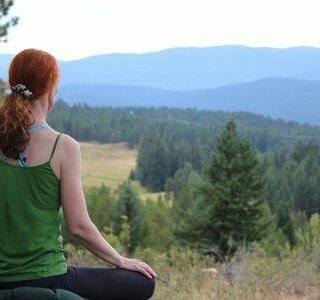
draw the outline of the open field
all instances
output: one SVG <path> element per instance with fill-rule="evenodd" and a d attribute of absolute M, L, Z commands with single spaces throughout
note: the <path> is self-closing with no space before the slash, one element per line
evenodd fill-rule
<path fill-rule="evenodd" d="M 84 143 L 80 143 L 82 156 L 82 178 L 84 187 L 87 188 L 104 184 L 113 189 L 117 187 L 120 183 L 128 177 L 130 170 L 136 167 L 137 151 L 135 150 L 128 149 L 124 143 L 114 144 Z"/>
<path fill-rule="evenodd" d="M 113 190 L 126 179 L 128 178 L 131 170 L 135 168 L 138 154 L 137 149 L 129 149 L 125 143 L 109 144 L 102 144 L 95 142 L 80 142 L 82 157 L 82 176 L 83 184 L 85 189 L 104 184 Z M 149 198 L 154 199 L 158 197 L 160 193 L 150 193 L 137 182 L 134 183 L 137 188 L 140 196 L 142 200 Z"/>

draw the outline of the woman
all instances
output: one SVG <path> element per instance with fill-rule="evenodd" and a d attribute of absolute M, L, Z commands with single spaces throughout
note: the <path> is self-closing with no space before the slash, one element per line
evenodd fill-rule
<path fill-rule="evenodd" d="M 59 69 L 55 58 L 46 52 L 28 48 L 15 56 L 9 68 L 9 81 L 11 93 L 6 96 L 0 110 L 0 289 L 11 289 L 23 286 L 66 289 L 88 299 L 148 299 L 153 295 L 156 274 L 150 266 L 143 262 L 121 256 L 102 236 L 90 219 L 87 210 L 81 180 L 81 156 L 78 142 L 66 134 L 57 133 L 46 122 L 47 113 L 51 110 L 55 102 L 59 73 Z M 61 233 L 61 207 L 69 230 L 88 250 L 103 260 L 119 268 L 67 266 L 63 253 Z"/>

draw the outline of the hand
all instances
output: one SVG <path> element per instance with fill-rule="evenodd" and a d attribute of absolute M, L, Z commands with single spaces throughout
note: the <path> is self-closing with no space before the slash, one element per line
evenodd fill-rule
<path fill-rule="evenodd" d="M 157 277 L 157 275 L 154 271 L 149 265 L 144 262 L 140 261 L 136 259 L 131 259 L 123 257 L 122 256 L 120 266 L 118 267 L 123 268 L 129 270 L 137 271 L 143 274 L 149 278 L 156 277 Z"/>

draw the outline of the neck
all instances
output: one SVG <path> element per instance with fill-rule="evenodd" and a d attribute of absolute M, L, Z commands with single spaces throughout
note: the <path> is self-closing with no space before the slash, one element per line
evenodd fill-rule
<path fill-rule="evenodd" d="M 31 107 L 30 110 L 35 122 L 34 122 L 35 124 L 42 123 L 46 123 L 46 121 L 48 110 L 48 102 L 46 98 L 45 97 L 41 97 L 34 102 Z"/>

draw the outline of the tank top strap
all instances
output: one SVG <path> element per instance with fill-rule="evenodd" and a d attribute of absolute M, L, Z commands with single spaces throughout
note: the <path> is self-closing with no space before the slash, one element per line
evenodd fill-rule
<path fill-rule="evenodd" d="M 54 144 L 53 147 L 50 157 L 49 161 L 51 161 L 52 158 L 56 149 L 57 145 L 58 142 L 62 134 L 63 133 L 59 133 L 58 136 L 57 136 Z"/>

